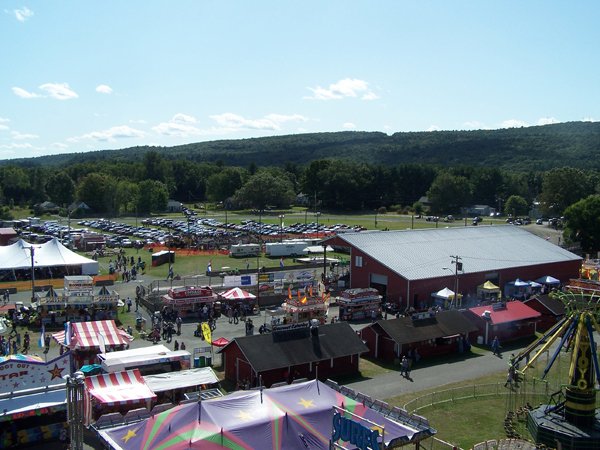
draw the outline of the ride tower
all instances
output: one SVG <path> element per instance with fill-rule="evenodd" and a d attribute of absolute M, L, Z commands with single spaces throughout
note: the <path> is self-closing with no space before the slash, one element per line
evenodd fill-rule
<path fill-rule="evenodd" d="M 583 293 L 558 292 L 551 294 L 556 296 L 564 303 L 566 312 L 565 317 L 538 340 L 511 360 L 511 369 L 523 377 L 536 361 L 541 362 L 540 356 L 549 352 L 550 356 L 541 376 L 544 380 L 562 352 L 570 354 L 569 371 L 559 390 L 551 395 L 547 403 L 534 408 L 529 403 L 526 409 L 526 426 L 532 437 L 538 445 L 554 448 L 579 450 L 600 448 L 600 415 L 597 411 L 596 395 L 600 378 L 600 369 L 594 336 L 594 332 L 600 333 L 599 321 L 600 311 L 600 297 Z M 525 365 L 522 370 L 518 370 L 519 364 L 525 360 Z"/>

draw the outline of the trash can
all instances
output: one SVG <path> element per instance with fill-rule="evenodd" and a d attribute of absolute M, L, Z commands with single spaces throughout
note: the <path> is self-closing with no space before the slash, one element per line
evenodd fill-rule
<path fill-rule="evenodd" d="M 205 360 L 206 366 L 207 367 L 211 367 L 212 365 L 212 357 L 208 356 L 207 356 Z"/>
<path fill-rule="evenodd" d="M 200 358 L 198 357 L 194 357 L 194 368 L 198 368 L 202 367 L 200 365 Z"/>
<path fill-rule="evenodd" d="M 484 342 L 484 337 L 480 335 L 481 336 L 477 336 L 477 343 L 478 345 L 482 345 Z"/>
<path fill-rule="evenodd" d="M 206 358 L 204 356 L 200 356 L 199 359 L 199 368 L 206 367 Z"/>

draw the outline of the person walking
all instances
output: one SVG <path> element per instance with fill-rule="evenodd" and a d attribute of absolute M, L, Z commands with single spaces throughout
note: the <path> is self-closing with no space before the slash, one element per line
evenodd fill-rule
<path fill-rule="evenodd" d="M 178 315 L 176 319 L 177 334 L 178 336 L 181 335 L 182 319 L 179 315 Z"/>
<path fill-rule="evenodd" d="M 491 346 L 493 353 L 493 355 L 498 356 L 500 356 L 500 348 L 501 348 L 498 337 L 496 336 L 495 336 L 492 342 Z"/>
<path fill-rule="evenodd" d="M 401 362 L 401 375 L 405 377 L 405 378 L 409 378 L 410 376 L 410 363 L 407 357 L 403 355 Z"/>
<path fill-rule="evenodd" d="M 178 351 L 180 347 L 178 342 L 176 339 L 174 342 L 174 351 Z"/>

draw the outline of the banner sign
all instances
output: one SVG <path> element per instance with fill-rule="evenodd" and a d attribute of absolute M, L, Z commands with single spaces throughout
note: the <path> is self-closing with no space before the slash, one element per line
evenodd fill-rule
<path fill-rule="evenodd" d="M 36 358 L 23 355 L 0 358 L 0 388 L 0 392 L 9 392 L 61 384 L 65 384 L 64 376 L 70 373 L 70 361 L 71 353 L 68 352 L 48 362 L 41 361 Z"/>
<path fill-rule="evenodd" d="M 333 417 L 333 426 L 332 439 L 334 442 L 340 440 L 351 444 L 362 450 L 375 449 L 379 449 L 380 447 L 378 442 L 379 436 L 379 429 L 372 430 L 361 424 L 346 417 L 342 416 L 339 412 L 335 411 Z"/>

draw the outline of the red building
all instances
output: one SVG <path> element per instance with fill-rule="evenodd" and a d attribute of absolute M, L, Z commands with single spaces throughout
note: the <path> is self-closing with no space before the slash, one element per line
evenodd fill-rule
<path fill-rule="evenodd" d="M 497 336 L 501 343 L 508 341 L 516 340 L 521 338 L 534 336 L 537 330 L 537 324 L 542 314 L 520 301 L 511 301 L 509 302 L 498 302 L 491 305 L 475 307 L 465 311 L 465 315 L 478 327 L 480 339 L 478 337 L 478 343 L 489 344 Z"/>
<path fill-rule="evenodd" d="M 565 305 L 559 300 L 548 295 L 536 295 L 524 301 L 525 304 L 541 314 L 540 318 L 537 324 L 537 331 L 543 332 L 548 330 L 565 316 Z"/>
<path fill-rule="evenodd" d="M 421 310 L 433 304 L 431 294 L 447 287 L 463 295 L 463 300 L 476 302 L 478 286 L 489 280 L 500 287 L 516 279 L 531 280 L 550 274 L 563 283 L 579 275 L 582 258 L 517 226 L 509 225 L 480 226 L 474 227 L 459 227 L 396 231 L 372 231 L 340 234 L 327 240 L 327 244 L 350 253 L 350 288 L 376 287 L 387 302 L 397 304 L 401 311 L 411 307 Z"/>
<path fill-rule="evenodd" d="M 338 323 L 309 327 L 307 323 L 286 325 L 277 328 L 271 333 L 236 338 L 220 350 L 223 357 L 225 378 L 238 384 L 259 385 L 259 378 L 262 379 L 262 385 L 268 387 L 275 383 L 288 382 L 301 378 L 313 379 L 317 377 L 321 379 L 357 374 L 359 369 L 359 356 L 369 350 L 348 323 Z"/>
<path fill-rule="evenodd" d="M 8 245 L 12 243 L 17 239 L 18 235 L 16 231 L 12 228 L 0 228 L 0 246 L 4 246 Z"/>
<path fill-rule="evenodd" d="M 402 317 L 390 320 L 380 320 L 364 328 L 360 332 L 361 337 L 369 349 L 369 356 L 385 361 L 391 362 L 403 355 L 408 355 L 411 349 L 416 350 L 421 357 L 427 357 L 436 356 L 459 352 L 462 346 L 464 350 L 464 339 L 470 340 L 476 336 L 478 328 L 460 312 L 456 310 L 450 310 L 436 313 L 420 313 L 414 314 L 410 317 Z"/>

